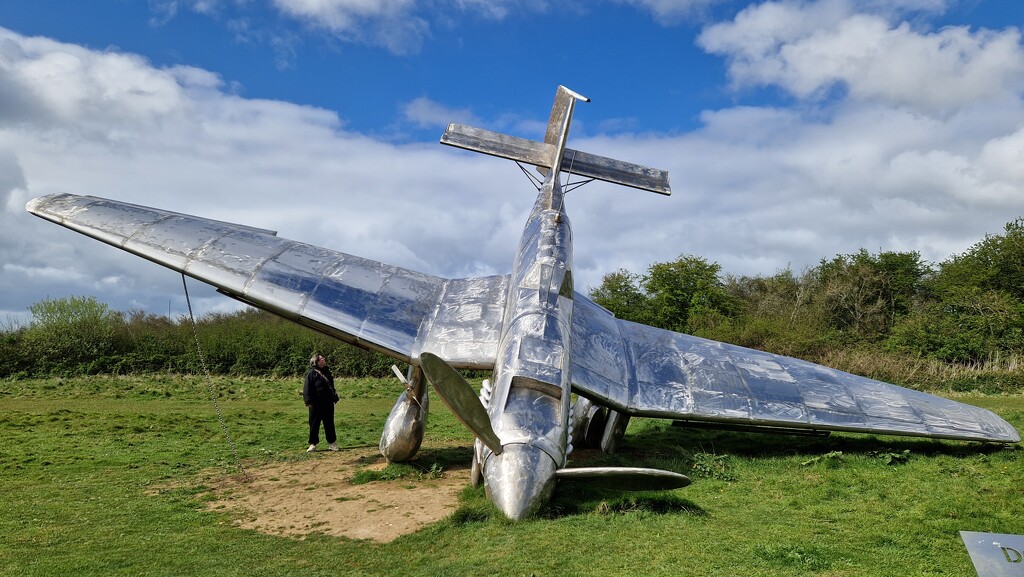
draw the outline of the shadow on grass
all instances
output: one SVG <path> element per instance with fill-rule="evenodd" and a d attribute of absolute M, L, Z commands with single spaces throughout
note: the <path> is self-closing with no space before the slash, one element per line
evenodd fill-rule
<path fill-rule="evenodd" d="M 455 446 L 453 447 L 443 447 L 424 449 L 420 450 L 411 460 L 400 464 L 415 469 L 426 471 L 439 469 L 444 470 L 458 470 L 470 468 L 472 453 L 472 446 Z M 360 457 L 356 460 L 356 464 L 364 466 L 382 462 L 383 457 L 378 452 Z"/>
<path fill-rule="evenodd" d="M 613 515 L 633 513 L 656 515 L 675 514 L 686 514 L 697 517 L 707 516 L 705 510 L 691 501 L 669 491 L 645 492 L 629 492 L 605 490 L 588 486 L 585 482 L 569 481 L 559 481 L 552 499 L 545 508 L 541 510 L 538 516 L 545 519 L 554 519 L 571 516 L 584 515 Z"/>
<path fill-rule="evenodd" d="M 454 446 L 450 447 L 442 447 L 422 449 L 410 463 L 421 467 L 425 465 L 428 469 L 435 464 L 446 470 L 457 470 L 470 468 L 473 451 L 472 446 Z"/>
<path fill-rule="evenodd" d="M 666 491 L 652 492 L 627 492 L 598 489 L 578 481 L 559 481 L 551 500 L 535 515 L 535 519 L 550 520 L 586 515 L 607 516 L 632 514 L 649 515 L 687 514 L 696 517 L 702 517 L 708 515 L 700 506 L 671 492 Z M 446 523 L 455 526 L 484 522 L 517 523 L 506 518 L 486 496 L 483 488 L 466 487 L 460 496 L 460 504 L 457 510 L 446 519 Z"/>
<path fill-rule="evenodd" d="M 869 454 L 881 451 L 909 451 L 914 454 L 928 456 L 944 455 L 959 458 L 995 453 L 1008 448 L 1004 444 L 971 442 L 924 438 L 845 433 L 837 433 L 827 436 L 813 436 L 730 431 L 677 426 L 664 422 L 652 425 L 646 424 L 636 432 L 631 431 L 625 438 L 619 452 L 622 457 L 633 460 L 646 459 L 657 461 L 688 456 L 698 453 L 728 454 L 755 459 L 819 454 L 838 451 L 850 454 Z"/>
<path fill-rule="evenodd" d="M 728 455 L 754 460 L 784 457 L 812 457 L 835 453 L 871 455 L 907 452 L 925 457 L 944 456 L 967 458 L 1004 451 L 1006 445 L 922 438 L 838 433 L 828 436 L 812 436 L 714 430 L 672 426 L 670 422 L 652 419 L 630 429 L 616 453 L 608 454 L 595 449 L 577 449 L 570 456 L 568 467 L 616 466 L 657 468 L 683 473 L 694 479 L 713 479 L 730 482 L 735 480 Z M 558 483 L 551 500 L 536 516 L 541 519 L 555 519 L 583 515 L 608 515 L 631 514 L 652 515 L 681 514 L 704 518 L 708 513 L 698 505 L 674 492 L 623 492 L 589 486 L 585 481 L 562 480 Z M 507 520 L 486 497 L 482 488 L 467 487 L 460 499 L 460 507 L 447 521 L 458 527 L 467 523 Z M 425 451 L 416 460 L 423 462 L 443 462 L 445 467 L 454 469 L 468 467 L 473 453 L 471 447 L 452 447 Z"/>

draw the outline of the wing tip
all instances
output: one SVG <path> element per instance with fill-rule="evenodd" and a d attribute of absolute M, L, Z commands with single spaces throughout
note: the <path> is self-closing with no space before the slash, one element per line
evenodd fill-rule
<path fill-rule="evenodd" d="M 72 196 L 66 193 L 56 193 L 52 194 L 44 195 L 30 199 L 25 206 L 26 211 L 37 216 L 42 216 L 44 206 L 50 201 L 57 198 L 70 196 Z"/>

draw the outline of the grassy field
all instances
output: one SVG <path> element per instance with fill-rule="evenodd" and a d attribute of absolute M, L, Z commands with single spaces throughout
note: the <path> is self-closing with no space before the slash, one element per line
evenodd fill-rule
<path fill-rule="evenodd" d="M 271 536 L 233 526 L 231 513 L 207 511 L 204 479 L 238 472 L 202 379 L 153 376 L 0 382 L 0 575 L 208 575 L 212 576 L 429 575 L 818 575 L 843 576 L 974 575 L 958 530 L 1024 534 L 1024 460 L 1020 449 L 964 443 L 852 435 L 813 438 L 686 430 L 662 421 L 634 419 L 620 455 L 588 455 L 587 463 L 662 467 L 690 474 L 692 486 L 669 493 L 601 493 L 582 485 L 561 484 L 552 503 L 537 519 L 514 524 L 498 516 L 480 490 L 465 489 L 459 509 L 448 519 L 386 544 L 313 535 L 303 539 Z M 295 394 L 298 381 L 219 379 L 215 383 L 224 417 L 245 465 L 316 458 L 305 454 L 305 411 Z M 388 381 L 343 382 L 337 420 L 343 445 L 374 445 L 399 387 Z M 440 403 L 436 401 L 418 466 L 427 470 L 469 460 L 471 438 Z M 1024 430 L 1024 396 L 972 396 L 957 399 L 991 409 Z"/>

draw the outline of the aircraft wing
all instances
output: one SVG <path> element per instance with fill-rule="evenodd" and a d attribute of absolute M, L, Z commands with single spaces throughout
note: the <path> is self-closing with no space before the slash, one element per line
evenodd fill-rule
<path fill-rule="evenodd" d="M 574 392 L 619 411 L 638 416 L 759 426 L 933 437 L 977 441 L 1020 442 L 1019 434 L 1009 423 L 987 410 L 796 359 L 686 335 L 614 318 L 610 312 L 577 293 L 575 298 L 572 334 L 572 377 Z"/>
<path fill-rule="evenodd" d="M 458 368 L 493 368 L 509 279 L 507 275 L 462 279 L 444 279 L 275 236 L 275 232 L 90 196 L 59 194 L 32 199 L 25 208 L 31 213 L 217 287 L 222 293 L 363 348 L 379 351 L 406 362 L 416 359 L 426 342 L 431 350 Z"/>

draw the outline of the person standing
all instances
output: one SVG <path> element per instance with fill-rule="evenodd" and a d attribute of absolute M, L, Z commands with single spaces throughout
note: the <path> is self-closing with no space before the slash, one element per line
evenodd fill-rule
<path fill-rule="evenodd" d="M 322 423 L 330 451 L 337 451 L 336 436 L 334 420 L 334 405 L 340 400 L 336 392 L 333 376 L 323 356 L 315 353 L 310 360 L 310 367 L 305 376 L 303 390 L 303 398 L 309 412 L 309 445 L 306 452 L 314 452 L 319 441 L 319 430 Z"/>

